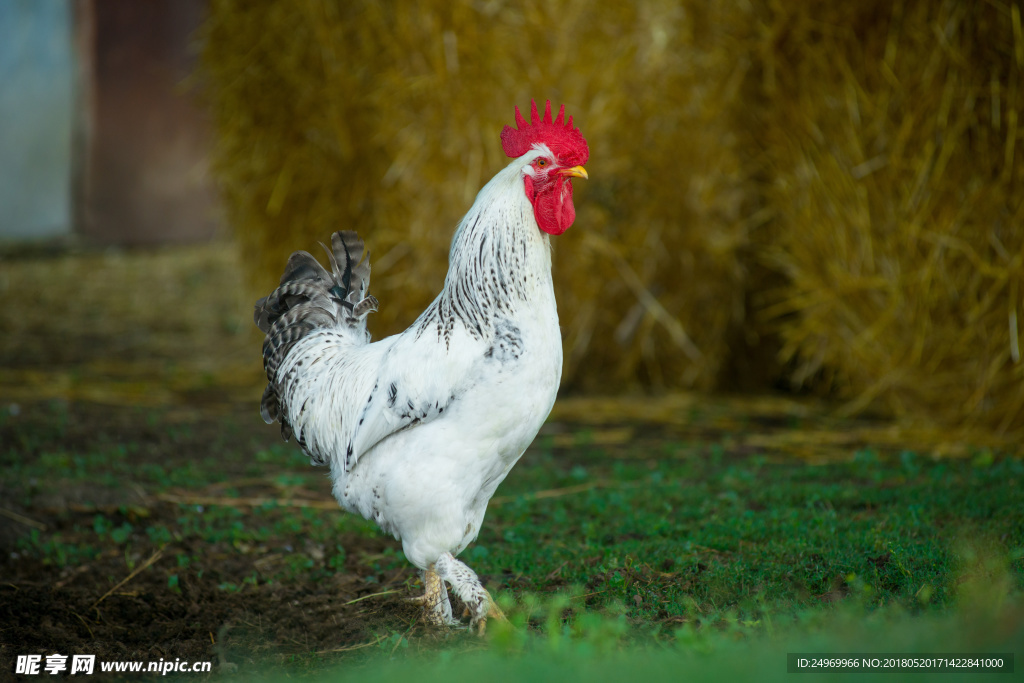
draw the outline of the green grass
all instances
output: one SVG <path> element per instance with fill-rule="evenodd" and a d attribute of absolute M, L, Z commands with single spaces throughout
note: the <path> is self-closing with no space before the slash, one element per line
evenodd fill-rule
<path fill-rule="evenodd" d="M 225 644 L 220 656 L 244 663 L 240 676 L 268 670 L 312 674 L 334 671 L 339 659 L 367 681 L 421 673 L 426 682 L 451 672 L 508 680 L 564 678 L 570 671 L 599 681 L 643 667 L 648 680 L 668 680 L 684 669 L 692 679 L 761 674 L 769 663 L 784 674 L 786 651 L 969 651 L 1021 647 L 1024 624 L 1024 461 L 1010 454 L 981 450 L 961 459 L 932 459 L 907 449 L 881 452 L 865 446 L 827 464 L 810 464 L 785 454 L 740 448 L 729 434 L 638 430 L 633 438 L 603 446 L 590 428 L 562 424 L 558 435 L 541 436 L 500 488 L 478 539 L 461 556 L 499 597 L 515 628 L 492 622 L 487 642 L 458 632 L 440 640 L 399 603 L 418 583 L 396 543 L 370 523 L 332 508 L 288 507 L 279 501 L 330 495 L 326 473 L 271 433 L 252 429 L 247 413 L 177 425 L 161 414 L 131 413 L 123 425 L 80 439 L 81 416 L 67 416 L 59 405 L 18 422 L 3 422 L 5 489 L 22 514 L 47 523 L 18 535 L 13 552 L 63 581 L 80 567 L 99 566 L 100 583 L 81 600 L 86 617 L 90 603 L 160 550 L 161 559 L 132 582 L 172 605 L 206 586 L 205 600 L 272 617 L 278 588 L 295 597 L 328 592 L 344 578 L 367 607 L 391 600 L 397 611 L 354 611 L 346 647 L 364 646 L 341 654 L 317 654 L 330 633 L 311 645 L 299 637 L 247 635 L 248 656 Z M 165 493 L 264 499 L 256 506 L 160 503 Z M 217 626 L 201 626 L 198 633 L 212 642 Z M 314 615 L 299 630 L 328 618 Z M 587 664 L 597 654 L 605 664 Z"/>
<path fill-rule="evenodd" d="M 1014 560 L 1012 571 L 1018 586 L 1024 583 L 1024 486 L 1024 462 L 1015 458 L 932 461 L 907 451 L 885 459 L 869 449 L 853 453 L 849 461 L 823 465 L 770 461 L 761 454 L 733 455 L 719 444 L 661 443 L 657 449 L 628 447 L 611 453 L 596 447 L 553 449 L 543 437 L 497 492 L 504 502 L 491 508 L 478 539 L 461 557 L 499 589 L 545 593 L 577 585 L 588 606 L 622 603 L 630 620 L 670 624 L 733 609 L 746 621 L 755 621 L 767 611 L 796 610 L 841 598 L 853 588 L 869 591 L 875 604 L 898 603 L 911 611 L 949 605 L 951 580 L 964 561 L 959 546 L 963 538 L 985 543 Z M 301 537 L 343 554 L 335 539 L 340 532 L 379 536 L 372 523 L 338 512 L 279 507 L 272 502 L 249 509 L 182 505 L 174 523 L 148 523 L 144 511 L 130 504 L 92 518 L 94 548 L 149 541 L 154 546 L 190 539 L 235 547 Z M 227 452 L 222 460 L 188 460 L 183 463 L 129 462 L 131 447 L 115 446 L 81 454 L 43 451 L 35 461 L 13 463 L 8 472 L 20 479 L 39 482 L 59 471 L 68 479 L 104 484 L 130 478 L 150 493 L 229 481 L 233 470 L 248 477 L 264 475 L 276 486 L 325 490 L 323 470 L 308 468 L 306 458 L 286 444 L 258 450 L 248 464 L 232 462 L 245 454 Z M 60 548 L 60 535 L 34 534 L 22 546 L 59 565 L 88 556 L 86 545 Z M 333 567 L 298 556 L 283 572 L 298 581 Z M 399 544 L 373 565 L 389 570 L 404 563 Z M 551 498 L 532 499 L 536 490 L 584 488 L 588 489 Z M 217 490 L 224 498 L 240 495 L 237 486 Z M 25 488 L 29 505 L 39 484 Z"/>
<path fill-rule="evenodd" d="M 951 580 L 964 562 L 959 545 L 964 539 L 991 544 L 999 552 L 1017 558 L 1012 572 L 1019 587 L 1022 580 L 1024 486 L 1024 463 L 1018 460 L 932 461 L 906 452 L 895 458 L 881 458 L 871 450 L 858 452 L 847 462 L 813 466 L 795 462 L 770 464 L 762 455 L 727 456 L 722 448 L 668 444 L 660 455 L 630 449 L 613 458 L 594 448 L 558 455 L 543 449 L 515 470 L 500 493 L 521 495 L 491 511 L 479 539 L 464 555 L 481 573 L 504 576 L 503 585 L 543 593 L 554 584 L 584 586 L 590 605 L 622 602 L 629 618 L 653 624 L 683 618 L 702 619 L 726 609 L 737 610 L 741 620 L 756 621 L 766 612 L 793 611 L 841 598 L 852 589 L 870 592 L 873 604 L 897 603 L 910 610 L 942 608 L 952 601 Z M 529 491 L 589 483 L 596 486 L 579 494 L 530 501 Z"/>
<path fill-rule="evenodd" d="M 344 666 L 333 669 L 320 680 L 395 681 L 399 680 L 436 681 L 467 680 L 504 681 L 693 681 L 792 681 L 787 669 L 787 653 L 833 653 L 836 657 L 860 652 L 872 659 L 876 654 L 1015 653 L 1019 656 L 1024 640 L 1020 602 L 1000 613 L 981 616 L 963 612 L 913 617 L 892 608 L 865 614 L 859 606 L 828 613 L 804 613 L 801 620 L 754 638 L 736 629 L 679 629 L 671 641 L 625 640 L 630 628 L 623 618 L 579 617 L 566 623 L 559 602 L 546 612 L 544 625 L 531 631 L 525 627 L 521 612 L 513 616 L 514 625 L 496 629 L 489 648 L 481 650 L 447 648 L 408 655 L 389 640 L 381 644 L 381 655 L 360 666 Z M 876 671 L 868 679 L 931 681 L 977 681 L 977 671 L 933 673 L 887 673 Z M 827 673 L 800 677 L 796 680 L 851 680 L 851 673 Z M 1016 628 L 993 627 L 997 616 L 1015 620 Z M 864 656 L 851 659 L 863 663 Z"/>

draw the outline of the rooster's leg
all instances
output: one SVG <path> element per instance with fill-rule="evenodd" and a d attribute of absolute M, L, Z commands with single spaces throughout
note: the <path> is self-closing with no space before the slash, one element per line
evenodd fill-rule
<path fill-rule="evenodd" d="M 425 592 L 423 596 L 411 600 L 424 606 L 425 620 L 432 625 L 455 625 L 459 623 L 453 618 L 450 602 L 444 582 L 432 564 L 424 573 L 424 579 Z"/>
<path fill-rule="evenodd" d="M 450 553 L 443 553 L 434 566 L 441 580 L 449 582 L 456 595 L 466 604 L 471 616 L 470 628 L 476 630 L 481 636 L 485 632 L 486 621 L 489 617 L 501 620 L 507 619 L 489 593 L 482 585 L 474 571 L 457 559 Z"/>

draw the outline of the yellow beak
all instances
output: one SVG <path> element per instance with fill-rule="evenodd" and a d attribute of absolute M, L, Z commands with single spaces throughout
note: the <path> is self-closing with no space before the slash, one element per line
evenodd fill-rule
<path fill-rule="evenodd" d="M 586 170 L 583 166 L 577 166 L 571 168 L 563 169 L 558 172 L 563 175 L 583 178 L 588 180 L 589 176 Z"/>

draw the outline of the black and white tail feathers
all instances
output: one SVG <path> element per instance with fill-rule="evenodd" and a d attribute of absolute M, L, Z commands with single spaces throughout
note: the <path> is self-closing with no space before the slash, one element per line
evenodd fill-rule
<path fill-rule="evenodd" d="M 321 244 L 327 252 L 331 269 L 330 273 L 307 251 L 294 252 L 290 257 L 278 288 L 267 297 L 260 299 L 255 305 L 254 322 L 267 335 L 263 345 L 264 364 L 269 382 L 261 400 L 261 415 L 268 424 L 280 419 L 283 439 L 289 440 L 293 432 L 282 407 L 278 369 L 294 345 L 313 331 L 326 328 L 349 330 L 364 343 L 369 342 L 370 336 L 366 329 L 366 316 L 379 308 L 377 298 L 366 295 L 370 277 L 369 256 L 363 258 L 364 244 L 355 231 L 338 231 L 331 236 L 332 250 Z"/>

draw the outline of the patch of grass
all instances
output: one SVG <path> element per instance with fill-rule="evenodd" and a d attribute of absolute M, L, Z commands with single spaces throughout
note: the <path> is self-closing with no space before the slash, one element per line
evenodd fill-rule
<path fill-rule="evenodd" d="M 447 680 L 542 681 L 558 682 L 568 680 L 607 681 L 637 680 L 652 681 L 706 681 L 739 680 L 777 681 L 792 680 L 787 670 L 787 653 L 921 653 L 964 652 L 1012 653 L 1024 644 L 1021 605 L 1007 609 L 1003 628 L 980 624 L 960 614 L 914 618 L 894 610 L 868 616 L 847 610 L 839 614 L 808 616 L 815 624 L 783 629 L 774 635 L 748 639 L 729 629 L 700 631 L 680 629 L 672 641 L 661 645 L 623 641 L 629 626 L 619 617 L 584 615 L 569 623 L 551 615 L 540 629 L 498 628 L 488 649 L 469 651 L 446 649 L 415 653 L 411 656 L 393 644 L 398 633 L 380 644 L 389 659 L 381 657 L 366 666 L 339 668 L 324 676 L 322 680 L 388 681 L 392 680 L 443 681 Z M 912 673 L 915 681 L 976 681 L 977 672 L 968 670 L 955 673 Z M 812 680 L 849 680 L 850 673 L 824 673 Z M 965 635 L 973 626 L 983 629 L 965 644 Z"/>
<path fill-rule="evenodd" d="M 767 612 L 789 612 L 843 600 L 854 589 L 869 593 L 871 605 L 896 603 L 912 611 L 948 606 L 953 597 L 948 586 L 962 560 L 955 543 L 965 537 L 993 539 L 1004 555 L 1024 545 L 1024 490 L 1015 484 L 1024 476 L 1024 462 L 1006 457 L 979 465 L 971 460 L 939 461 L 905 452 L 890 458 L 865 450 L 845 462 L 813 466 L 794 461 L 773 462 L 758 454 L 736 456 L 720 444 L 710 444 L 705 454 L 682 448 L 675 456 L 652 459 L 644 450 L 627 448 L 612 457 L 597 450 L 529 453 L 499 492 L 512 499 L 491 509 L 478 541 L 467 551 L 467 561 L 507 589 L 547 592 L 568 584 L 585 588 L 587 606 L 623 603 L 630 621 L 671 624 L 717 614 L 727 608 L 737 610 L 737 618 L 756 622 Z M 594 483 L 588 491 L 531 501 L 533 491 L 581 484 Z M 1024 582 L 1024 567 L 1017 561 L 1013 573 L 1018 589 Z"/>
<path fill-rule="evenodd" d="M 252 431 L 252 413 L 194 419 L 189 429 L 170 429 L 168 415 L 113 414 L 102 431 L 123 436 L 124 449 L 105 437 L 81 438 L 97 417 L 74 406 L 39 410 L 0 425 L 8 474 L 2 485 L 16 513 L 44 528 L 13 522 L 19 536 L 0 560 L 12 595 L 41 591 L 25 605 L 46 605 L 55 594 L 90 643 L 104 627 L 120 639 L 141 608 L 161 616 L 193 659 L 211 651 L 249 673 L 277 665 L 289 672 L 325 672 L 339 659 L 412 658 L 380 669 L 381 678 L 420 666 L 426 679 L 445 670 L 488 673 L 507 665 L 511 677 L 560 675 L 594 652 L 610 658 L 608 671 L 650 660 L 652 678 L 679 667 L 707 671 L 746 672 L 730 662 L 747 642 L 751 657 L 783 657 L 782 643 L 805 642 L 821 629 L 835 635 L 821 646 L 840 647 L 843 633 L 867 649 L 872 624 L 885 633 L 959 627 L 965 633 L 1019 606 L 1024 585 L 1024 464 L 1018 454 L 970 449 L 960 459 L 936 458 L 904 445 L 861 443 L 816 465 L 783 450 L 750 446 L 758 429 L 800 431 L 807 423 L 766 426 L 735 419 L 726 430 L 715 411 L 693 411 L 685 430 L 631 423 L 601 427 L 551 423 L 498 491 L 477 540 L 462 554 L 511 615 L 514 631 L 492 622 L 488 644 L 458 631 L 441 639 L 404 600 L 419 591 L 417 575 L 394 540 L 330 502 L 330 481 L 292 446 L 279 444 L 274 430 Z M 90 613 L 91 603 L 139 568 L 139 573 Z M 169 631 L 147 635 L 149 646 L 175 636 Z M 1003 620 L 1020 630 L 1020 610 Z M 43 636 L 19 642 L 47 646 Z"/>

